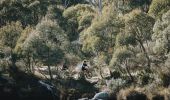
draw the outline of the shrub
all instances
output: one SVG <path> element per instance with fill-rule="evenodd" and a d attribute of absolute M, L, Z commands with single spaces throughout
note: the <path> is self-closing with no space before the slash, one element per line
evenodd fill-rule
<path fill-rule="evenodd" d="M 162 73 L 161 76 L 162 84 L 164 87 L 168 87 L 170 84 L 170 73 Z"/>
<path fill-rule="evenodd" d="M 147 71 L 141 71 L 140 73 L 139 71 L 138 79 L 138 83 L 141 85 L 146 85 L 154 79 L 153 75 L 150 73 L 145 72 Z"/>
<path fill-rule="evenodd" d="M 165 100 L 164 96 L 162 95 L 158 95 L 160 94 L 154 96 L 153 95 L 152 100 Z"/>
<path fill-rule="evenodd" d="M 136 91 L 132 91 L 127 95 L 126 99 L 129 100 L 147 100 L 147 96 L 144 94 Z"/>
<path fill-rule="evenodd" d="M 170 1 L 168 0 L 153 0 L 150 6 L 149 13 L 151 15 L 154 17 L 159 17 L 170 8 Z"/>
<path fill-rule="evenodd" d="M 119 91 L 119 89 L 123 88 L 125 86 L 126 82 L 126 81 L 119 78 L 120 79 L 112 79 L 107 82 L 106 83 L 108 88 L 115 93 Z"/>
<path fill-rule="evenodd" d="M 139 88 L 128 88 L 126 89 L 122 89 L 119 93 L 117 97 L 118 99 L 116 100 L 148 100 L 148 98 L 146 94 L 144 94 L 143 89 Z"/>
<path fill-rule="evenodd" d="M 121 77 L 121 75 L 119 71 L 114 71 L 112 72 L 111 73 L 111 77 L 114 77 L 112 78 L 117 79 Z"/>

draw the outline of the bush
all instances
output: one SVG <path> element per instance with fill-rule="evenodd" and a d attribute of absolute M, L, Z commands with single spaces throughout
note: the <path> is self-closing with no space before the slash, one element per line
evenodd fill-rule
<path fill-rule="evenodd" d="M 153 0 L 150 6 L 149 13 L 151 15 L 154 17 L 161 17 L 161 15 L 167 11 L 170 7 L 170 1 L 168 0 Z"/>
<path fill-rule="evenodd" d="M 111 93 L 108 100 L 117 100 L 116 93 Z"/>
<path fill-rule="evenodd" d="M 121 77 L 121 75 L 119 71 L 114 71 L 112 72 L 111 73 L 111 77 L 114 77 L 112 78 L 117 79 Z"/>
<path fill-rule="evenodd" d="M 152 97 L 152 100 L 165 100 L 165 99 L 163 95 L 156 95 Z"/>
<path fill-rule="evenodd" d="M 149 73 L 148 73 L 145 71 L 141 71 L 139 74 L 138 79 L 138 83 L 141 85 L 146 85 L 153 80 L 153 75 Z"/>
<path fill-rule="evenodd" d="M 168 87 L 170 84 L 170 73 L 162 73 L 161 76 L 162 84 L 164 87 Z"/>
<path fill-rule="evenodd" d="M 147 96 L 145 94 L 135 91 L 133 91 L 129 93 L 126 98 L 128 100 L 147 100 Z"/>
<path fill-rule="evenodd" d="M 126 82 L 126 81 L 119 78 L 120 79 L 112 79 L 107 82 L 106 81 L 107 86 L 111 91 L 112 92 L 116 93 L 117 92 L 122 88 L 125 86 Z"/>
<path fill-rule="evenodd" d="M 129 88 L 125 89 L 122 89 L 119 93 L 117 97 L 118 99 L 116 100 L 148 100 L 148 98 L 146 94 L 144 94 L 142 89 L 138 88 Z"/>

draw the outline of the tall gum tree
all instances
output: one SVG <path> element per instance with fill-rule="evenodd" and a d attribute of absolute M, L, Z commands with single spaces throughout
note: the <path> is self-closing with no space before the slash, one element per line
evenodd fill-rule
<path fill-rule="evenodd" d="M 144 13 L 139 10 L 133 10 L 133 11 L 124 16 L 125 22 L 125 38 L 126 36 L 125 41 L 130 43 L 126 43 L 128 46 L 128 44 L 132 45 L 136 45 L 135 42 L 140 45 L 141 48 L 143 52 L 144 53 L 147 60 L 147 66 L 150 67 L 150 63 L 151 63 L 149 56 L 146 49 L 144 45 L 145 41 L 147 43 L 150 39 L 151 41 L 151 36 L 153 32 L 152 30 L 154 23 L 155 22 L 153 18 L 149 16 L 145 13 Z M 132 40 L 134 42 L 132 42 L 128 40 Z M 144 22 L 146 23 L 143 23 Z"/>
<path fill-rule="evenodd" d="M 43 19 L 36 27 L 36 28 L 28 37 L 25 41 L 23 47 L 24 51 L 27 52 L 31 52 L 34 58 L 35 59 L 43 64 L 48 66 L 49 73 L 51 81 L 52 79 L 53 81 L 53 76 L 51 71 L 51 67 L 52 65 L 54 66 L 62 60 L 64 55 L 64 47 L 67 43 L 67 37 L 65 33 L 64 32 L 54 20 L 47 19 Z"/>

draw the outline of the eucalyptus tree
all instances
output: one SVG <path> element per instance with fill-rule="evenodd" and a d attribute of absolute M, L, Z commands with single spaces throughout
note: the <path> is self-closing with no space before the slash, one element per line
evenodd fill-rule
<path fill-rule="evenodd" d="M 5 46 L 7 46 L 11 48 L 12 50 L 14 48 L 18 39 L 19 38 L 22 31 L 23 30 L 22 25 L 20 22 L 11 22 L 13 23 L 8 23 L 7 25 L 2 27 L 1 29 L 0 27 L 0 33 L 1 43 Z"/>
<path fill-rule="evenodd" d="M 10 48 L 10 55 L 12 64 L 14 65 L 16 61 L 16 57 L 14 53 L 14 49 L 16 45 L 17 41 L 21 34 L 22 30 L 23 30 L 22 25 L 20 22 L 10 22 L 12 23 L 7 23 L 7 25 L 2 27 L 1 29 L 0 27 L 0 42 L 2 46 Z"/>
<path fill-rule="evenodd" d="M 1 61 L 1 65 L 3 66 L 3 69 L 7 69 L 7 70 L 12 77 L 13 75 L 17 73 L 12 73 L 17 69 L 16 65 L 16 61 L 18 60 L 16 53 L 15 54 L 14 49 L 17 43 L 18 38 L 19 38 L 21 33 L 23 29 L 22 24 L 19 22 L 10 22 L 12 23 L 8 23 L 4 26 L 0 28 L 0 45 L 4 48 L 1 48 L 3 52 L 4 56 L 4 60 Z"/>
<path fill-rule="evenodd" d="M 79 36 L 80 41 L 82 44 L 82 51 L 85 53 L 91 54 L 91 58 L 93 59 L 94 57 L 94 64 L 99 70 L 103 68 L 102 67 L 106 66 L 109 62 L 113 53 L 113 49 L 115 45 L 115 39 L 116 35 L 120 32 L 120 28 L 124 26 L 121 19 L 117 16 L 117 14 L 112 6 L 113 5 L 107 5 L 109 6 L 105 6 L 102 11 L 103 14 L 100 16 L 99 17 L 97 13 L 93 20 L 90 27 L 89 27 L 80 33 L 80 38 Z M 101 59 L 104 57 L 106 59 Z"/>
<path fill-rule="evenodd" d="M 43 64 L 48 66 L 49 74 L 52 81 L 53 78 L 50 66 L 53 65 L 55 66 L 58 63 L 63 59 L 64 55 L 65 46 L 67 43 L 67 37 L 65 33 L 61 28 L 56 21 L 48 19 L 44 19 L 35 27 L 37 28 L 33 31 L 31 33 L 25 41 L 23 45 L 23 50 L 27 55 L 27 52 L 31 52 L 33 56 L 33 58 L 39 62 L 43 63 Z"/>
<path fill-rule="evenodd" d="M 127 45 L 134 45 L 139 44 L 143 52 L 144 53 L 147 60 L 147 66 L 150 67 L 150 59 L 145 46 L 143 45 L 146 43 L 150 40 L 151 40 L 152 33 L 153 33 L 152 29 L 155 21 L 154 20 L 153 18 L 142 12 L 138 10 L 135 10 L 131 12 L 124 17 L 125 19 L 125 36 L 124 41 L 125 41 L 127 42 L 123 42 Z M 146 23 L 143 23 L 144 22 Z"/>
<path fill-rule="evenodd" d="M 93 21 L 93 22 L 90 27 L 89 27 L 84 31 L 80 34 L 80 39 L 82 42 L 82 50 L 86 52 L 92 52 L 98 55 L 101 52 L 108 52 L 109 48 L 112 48 L 115 44 L 115 37 L 120 30 L 120 26 L 121 28 L 123 25 L 121 20 L 117 17 L 117 13 L 112 11 L 114 10 L 112 9 L 107 10 L 109 9 L 107 8 L 111 8 L 111 5 L 103 9 L 103 15 L 99 17 L 97 15 L 95 18 Z"/>
<path fill-rule="evenodd" d="M 123 72 L 122 69 L 125 69 L 130 78 L 132 82 L 134 82 L 134 78 L 131 74 L 130 69 L 131 66 L 130 65 L 131 61 L 132 63 L 135 57 L 134 53 L 127 48 L 127 47 L 122 46 L 117 48 L 116 49 L 114 52 L 110 63 L 110 67 L 114 69 L 118 69 L 119 71 Z M 115 68 L 116 67 L 118 68 Z"/>
<path fill-rule="evenodd" d="M 32 1 L 30 3 L 30 0 L 26 7 L 27 8 L 30 10 L 31 10 L 31 15 L 34 21 L 35 22 L 32 22 L 37 24 L 39 20 L 40 21 L 41 20 L 44 15 L 45 17 L 45 15 L 47 11 L 48 6 L 52 4 L 51 3 L 50 0 L 36 0 Z"/>
<path fill-rule="evenodd" d="M 21 60 L 23 60 L 25 65 L 28 72 L 32 72 L 34 70 L 30 70 L 33 69 L 33 61 L 32 57 L 31 52 L 27 52 L 27 54 L 23 54 L 23 46 L 25 41 L 33 30 L 34 30 L 34 28 L 30 26 L 27 26 L 21 33 L 21 34 L 16 43 L 16 45 L 14 51 L 17 55 L 19 58 L 19 60 L 23 61 Z"/>
<path fill-rule="evenodd" d="M 0 9 L 1 7 L 0 12 L 0 22 L 1 20 L 0 26 L 4 25 L 8 22 L 15 21 L 17 21 L 21 13 L 19 9 L 22 7 L 22 6 L 23 5 L 18 2 L 10 0 L 6 0 L 4 1 L 2 0 L 0 3 Z M 16 13 L 17 12 L 19 13 Z"/>
<path fill-rule="evenodd" d="M 167 57 L 165 57 L 169 54 L 170 50 L 170 31 L 169 33 L 170 27 L 170 10 L 165 13 L 163 15 L 161 19 L 158 19 L 154 25 L 153 32 L 154 30 L 154 33 L 152 37 L 152 39 L 154 43 L 153 50 L 154 54 L 162 58 L 160 59 L 159 59 L 163 64 L 164 62 L 165 61 Z"/>
<path fill-rule="evenodd" d="M 92 5 L 95 7 L 97 7 L 98 11 L 99 9 L 99 14 L 102 14 L 102 0 L 85 0 L 87 1 Z"/>
<path fill-rule="evenodd" d="M 166 12 L 170 9 L 170 1 L 168 0 L 152 0 L 152 2 L 149 9 L 149 14 L 154 17 L 157 18 L 161 18 L 162 14 Z"/>
<path fill-rule="evenodd" d="M 0 18 L 1 24 L 0 26 L 4 25 L 8 22 L 15 21 L 19 20 L 23 25 L 24 27 L 30 24 L 32 25 L 36 25 L 46 13 L 48 6 L 51 5 L 50 0 L 4 0 L 6 1 L 1 1 L 0 4 Z"/>
<path fill-rule="evenodd" d="M 93 8 L 89 5 L 85 4 L 78 4 L 78 5 L 67 8 L 63 13 L 64 18 L 67 19 L 67 23 L 71 26 L 71 28 L 75 30 L 70 30 L 70 32 L 68 32 L 68 35 L 71 41 L 77 40 L 79 35 L 79 33 L 80 33 L 84 30 L 88 28 L 90 26 L 95 14 L 95 12 Z"/>
<path fill-rule="evenodd" d="M 63 5 L 64 5 L 65 8 L 78 4 L 81 4 L 86 3 L 86 0 L 59 0 L 59 2 Z"/>

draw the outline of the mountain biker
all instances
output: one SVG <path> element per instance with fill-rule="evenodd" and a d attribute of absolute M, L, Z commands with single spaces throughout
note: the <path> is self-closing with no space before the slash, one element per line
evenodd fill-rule
<path fill-rule="evenodd" d="M 86 59 L 85 61 L 83 61 L 82 67 L 82 71 L 87 71 L 88 67 Z"/>
<path fill-rule="evenodd" d="M 83 62 L 81 69 L 83 73 L 79 75 L 82 75 L 82 78 L 87 78 L 88 79 L 92 78 L 92 74 L 90 70 L 89 71 L 89 67 L 86 60 L 84 61 Z"/>

